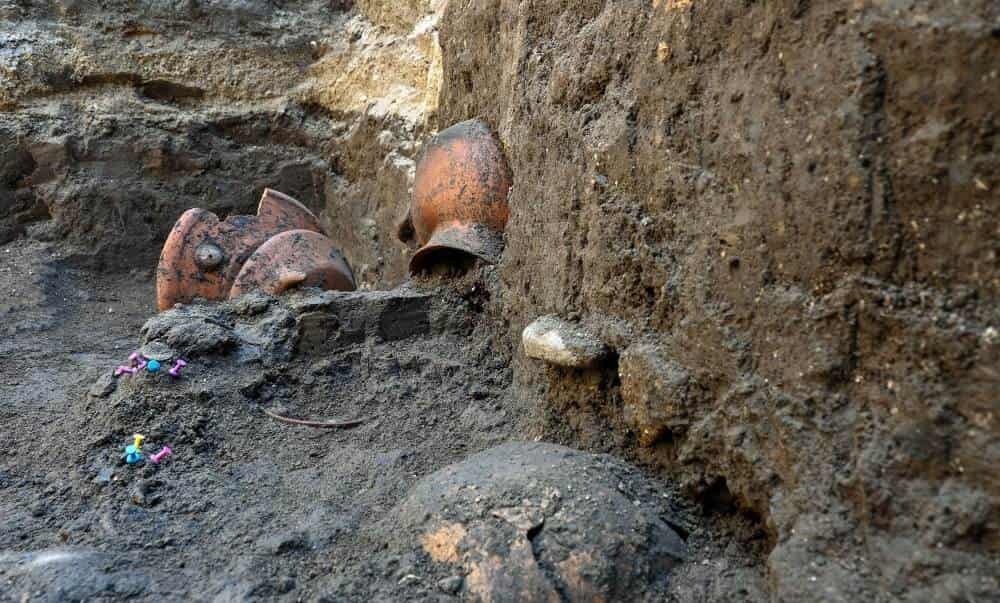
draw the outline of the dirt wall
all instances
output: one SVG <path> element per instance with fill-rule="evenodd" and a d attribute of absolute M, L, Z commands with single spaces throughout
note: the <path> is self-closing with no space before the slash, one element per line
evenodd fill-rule
<path fill-rule="evenodd" d="M 711 513 L 752 526 L 743 539 L 765 567 L 776 600 L 984 599 L 997 590 L 998 566 L 1000 329 L 997 211 L 1000 7 L 988 0 L 831 0 L 417 1 L 213 1 L 202 2 L 0 2 L 0 244 L 18 236 L 55 241 L 89 266 L 151 272 L 163 238 L 181 210 L 197 205 L 225 214 L 250 212 L 265 185 L 291 193 L 322 214 L 365 288 L 390 288 L 405 280 L 409 250 L 394 240 L 394 226 L 405 210 L 420 145 L 435 129 L 476 116 L 495 129 L 510 160 L 514 181 L 504 257 L 467 296 L 513 359 L 517 396 L 533 406 L 522 435 L 623 455 L 680 484 Z M 520 352 L 520 330 L 542 314 L 556 314 L 594 331 L 614 350 L 604 367 L 584 371 L 547 367 Z"/>
<path fill-rule="evenodd" d="M 521 329 L 540 314 L 554 313 L 581 320 L 617 349 L 620 364 L 592 373 L 549 368 L 517 354 L 516 373 L 525 395 L 537 397 L 540 435 L 625 452 L 673 474 L 708 505 L 734 504 L 759 519 L 773 594 L 783 600 L 980 597 L 995 586 L 998 533 L 997 311 L 997 67 L 1000 55 L 995 2 L 710 2 L 667 0 L 612 2 L 450 2 L 440 29 L 444 69 L 440 123 L 480 117 L 496 129 L 509 156 L 515 182 L 496 305 L 510 324 L 508 346 L 518 348 Z"/>
<path fill-rule="evenodd" d="M 359 3 L 319 0 L 211 2 L 0 2 L 0 243 L 19 236 L 59 241 L 89 265 L 118 269 L 154 265 L 162 242 L 177 216 L 189 207 L 203 207 L 219 214 L 252 213 L 264 187 L 276 188 L 295 196 L 322 215 L 328 231 L 340 242 L 364 287 L 386 287 L 403 281 L 406 249 L 393 243 L 391 225 L 405 212 L 414 156 L 426 129 L 433 124 L 441 75 L 436 26 L 441 3 L 411 2 L 398 15 L 377 2 Z"/>

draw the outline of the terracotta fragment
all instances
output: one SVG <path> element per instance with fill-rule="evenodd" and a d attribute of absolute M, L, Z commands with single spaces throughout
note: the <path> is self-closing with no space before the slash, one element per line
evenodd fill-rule
<path fill-rule="evenodd" d="M 229 217 L 222 221 L 212 212 L 197 208 L 186 211 L 175 224 L 164 245 L 157 270 L 157 303 L 159 310 L 165 310 L 178 303 L 186 303 L 198 297 L 210 300 L 221 300 L 229 297 L 230 290 L 245 261 L 266 241 L 277 234 L 291 230 L 305 230 L 322 233 L 320 223 L 311 211 L 293 198 L 271 189 L 264 190 L 256 216 L 239 215 Z"/>
<path fill-rule="evenodd" d="M 230 300 L 256 288 L 275 295 L 295 286 L 312 286 L 330 290 L 354 291 L 356 287 L 352 271 L 340 252 L 326 236 L 307 230 L 291 230 L 272 237 L 258 248 L 244 264 L 234 282 L 229 294 Z"/>

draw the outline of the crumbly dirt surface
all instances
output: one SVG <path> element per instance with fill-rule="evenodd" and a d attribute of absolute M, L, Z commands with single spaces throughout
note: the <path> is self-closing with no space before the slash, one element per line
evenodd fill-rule
<path fill-rule="evenodd" d="M 465 570 L 430 556 L 413 527 L 423 515 L 412 502 L 396 512 L 403 500 L 435 486 L 413 489 L 425 476 L 495 445 L 522 438 L 533 414 L 511 388 L 510 360 L 494 345 L 496 327 L 475 299 L 493 270 L 479 271 L 445 287 L 440 282 L 388 292 L 304 293 L 277 300 L 253 294 L 229 303 L 187 306 L 154 316 L 150 271 L 111 278 L 73 265 L 48 244 L 20 240 L 4 246 L 0 286 L 19 289 L 3 309 L 5 331 L 0 376 L 4 431 L 0 447 L 0 509 L 6 524 L 0 539 L 0 600 L 124 599 L 157 600 L 381 600 L 473 598 L 483 580 L 462 587 Z M 763 595 L 757 556 L 732 526 L 702 514 L 701 509 L 652 476 L 614 460 L 619 477 L 609 474 L 600 485 L 630 492 L 617 503 L 631 514 L 633 504 L 680 527 L 690 553 L 670 574 L 640 574 L 619 583 L 639 595 L 654 578 L 660 596 L 705 600 L 714 591 Z M 158 345 L 190 361 L 178 380 L 161 373 L 111 378 L 111 371 L 141 345 Z M 593 503 L 585 479 L 554 476 L 544 483 L 565 492 L 563 510 L 585 502 L 612 517 L 623 512 L 605 504 L 595 481 Z M 174 453 L 161 464 L 126 465 L 122 452 L 135 433 L 143 433 L 147 454 L 169 445 Z M 511 500 L 481 500 L 492 490 L 488 478 L 479 496 L 456 500 L 450 510 L 490 518 Z M 364 420 L 349 429 L 316 429 L 283 424 L 264 415 L 264 408 L 294 418 Z M 592 544 L 614 534 L 578 517 L 577 539 Z M 559 547 L 558 527 L 549 530 L 548 548 Z M 663 547 L 654 534 L 645 549 Z"/>
<path fill-rule="evenodd" d="M 339 485 L 386 475 L 383 494 L 349 493 L 383 512 L 415 479 L 499 441 L 538 440 L 625 459 L 693 509 L 692 560 L 674 568 L 668 594 L 681 600 L 990 600 L 1000 588 L 1000 399 L 1000 245 L 998 235 L 1000 4 L 992 0 L 768 0 L 572 0 L 445 2 L 437 0 L 210 0 L 202 2 L 0 0 L 0 419 L 0 504 L 13 529 L 1 532 L 4 580 L 32 589 L 64 570 L 30 556 L 57 546 L 88 546 L 89 587 L 159 593 L 175 587 L 238 599 L 264 581 L 257 596 L 401 598 L 435 582 L 391 575 L 389 561 L 375 516 L 359 516 Z M 412 249 L 395 240 L 423 140 L 444 127 L 473 117 L 488 123 L 505 151 L 513 179 L 503 254 L 494 268 L 424 280 L 449 328 L 380 344 L 376 331 L 323 352 L 340 369 L 298 356 L 283 331 L 246 324 L 247 333 L 275 341 L 269 361 L 288 377 L 271 379 L 235 338 L 203 350 L 184 384 L 139 380 L 98 399 L 86 394 L 101 373 L 128 357 L 153 311 L 151 273 L 163 237 L 183 209 L 200 205 L 221 215 L 251 212 L 265 185 L 294 195 L 319 213 L 365 290 L 389 290 L 405 282 Z M 307 471 L 322 471 L 335 516 L 350 506 L 347 532 L 374 530 L 363 545 L 346 537 L 285 553 L 263 553 L 265 501 L 307 524 Z M 554 367 L 523 354 L 522 330 L 546 314 L 579 325 L 608 346 L 604 364 L 585 370 Z M 336 417 L 372 409 L 393 420 L 329 434 L 270 424 L 259 411 L 266 405 Z M 175 465 L 129 473 L 114 458 L 137 428 L 180 441 Z M 361 451 L 361 437 L 379 452 L 422 451 L 378 471 L 349 455 L 342 470 L 319 441 Z M 125 574 L 148 572 L 145 554 L 165 558 L 163 575 L 135 587 Z M 394 415 L 409 389 L 443 406 L 415 406 L 421 413 Z M 423 359 L 396 374 L 394 349 Z M 283 495 L 269 500 L 250 484 L 258 479 Z M 304 322 L 334 334 L 334 323 L 315 315 Z M 303 437 L 322 457 L 293 455 Z M 452 372 L 472 381 L 464 399 Z M 93 482 L 108 467 L 118 481 Z M 259 464 L 239 470 L 241 454 Z"/>
<path fill-rule="evenodd" d="M 758 519 L 766 550 L 770 595 L 777 600 L 986 599 L 996 594 L 1000 545 L 1000 456 L 998 254 L 998 82 L 1000 4 L 986 0 L 961 2 L 602 0 L 450 2 L 440 25 L 444 76 L 439 119 L 446 124 L 476 116 L 495 128 L 511 163 L 514 183 L 496 306 L 508 324 L 517 387 L 547 412 L 538 429 L 544 438 L 609 450 L 658 466 L 705 504 L 728 499 Z M 555 369 L 520 354 L 521 330 L 547 313 L 578 321 L 612 346 L 621 361 L 598 374 Z"/>

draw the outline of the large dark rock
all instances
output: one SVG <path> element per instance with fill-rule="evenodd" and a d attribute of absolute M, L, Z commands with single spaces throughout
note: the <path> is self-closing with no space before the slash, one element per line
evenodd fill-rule
<path fill-rule="evenodd" d="M 429 476 L 416 485 L 388 519 L 405 535 L 404 543 L 419 542 L 424 552 L 436 562 L 458 567 L 465 573 L 464 588 L 467 596 L 480 601 L 544 601 L 657 600 L 668 582 L 671 568 L 687 558 L 685 543 L 664 518 L 670 518 L 662 498 L 635 469 L 611 457 L 589 454 L 547 443 L 511 443 L 487 450 Z"/>
<path fill-rule="evenodd" d="M 154 578 L 138 559 L 122 558 L 95 550 L 65 547 L 19 553 L 0 552 L 0 578 L 3 582 L 3 593 L 12 600 L 32 600 L 46 602 L 77 601 L 101 599 L 126 599 L 153 596 Z"/>

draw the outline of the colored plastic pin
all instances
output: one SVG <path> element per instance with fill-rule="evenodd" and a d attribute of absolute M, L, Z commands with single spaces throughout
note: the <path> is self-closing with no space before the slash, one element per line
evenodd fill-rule
<path fill-rule="evenodd" d="M 117 377 L 121 376 L 121 375 L 126 373 L 134 375 L 138 370 L 137 368 L 130 367 L 122 365 L 116 368 L 114 374 Z"/>
<path fill-rule="evenodd" d="M 159 452 L 150 456 L 150 460 L 154 463 L 158 463 L 164 458 L 172 454 L 172 450 L 168 447 L 164 446 L 162 450 Z"/>
<path fill-rule="evenodd" d="M 187 362 L 182 359 L 176 359 L 174 367 L 168 370 L 168 374 L 169 374 L 173 377 L 180 377 L 180 370 L 186 366 L 187 366 Z"/>
<path fill-rule="evenodd" d="M 143 459 L 143 455 L 140 450 L 133 445 L 130 445 L 125 448 L 125 459 L 126 463 L 131 464 L 135 464 Z"/>
<path fill-rule="evenodd" d="M 145 436 L 138 434 L 133 434 L 133 443 L 125 448 L 125 459 L 127 464 L 134 464 L 143 459 L 143 455 L 141 451 L 142 442 L 144 441 Z"/>
<path fill-rule="evenodd" d="M 154 359 L 150 359 L 146 364 L 146 368 L 149 372 L 154 373 L 159 370 L 161 365 L 160 362 Z"/>
<path fill-rule="evenodd" d="M 149 361 L 147 358 L 137 351 L 132 353 L 129 357 L 129 362 L 131 366 L 140 370 L 146 368 Z"/>

